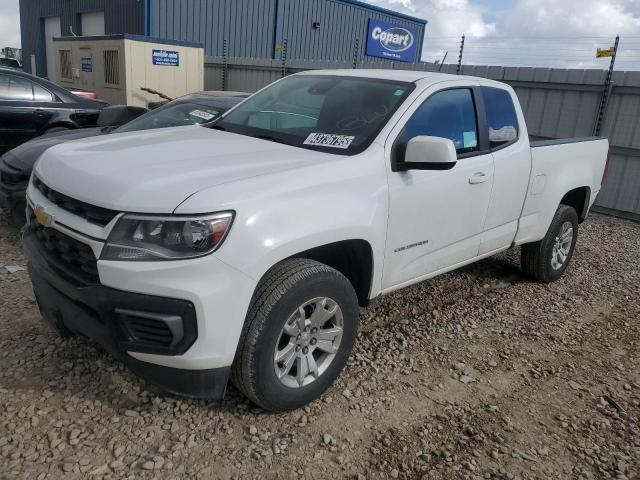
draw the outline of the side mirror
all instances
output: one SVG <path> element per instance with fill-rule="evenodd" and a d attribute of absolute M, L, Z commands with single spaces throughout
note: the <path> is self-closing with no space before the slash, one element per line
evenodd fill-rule
<path fill-rule="evenodd" d="M 139 107 L 120 105 L 106 107 L 100 111 L 97 121 L 97 125 L 100 127 L 117 127 L 123 125 L 147 112 L 147 108 Z"/>
<path fill-rule="evenodd" d="M 408 142 L 404 156 L 404 161 L 399 162 L 398 166 L 400 170 L 409 170 L 413 169 L 422 170 L 446 170 L 452 168 L 457 162 L 457 155 L 455 147 L 453 143 L 450 139 L 430 136 L 418 136 L 413 138 Z"/>

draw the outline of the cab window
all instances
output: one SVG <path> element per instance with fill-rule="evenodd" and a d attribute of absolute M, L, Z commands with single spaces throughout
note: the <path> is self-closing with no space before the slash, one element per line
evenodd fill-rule
<path fill-rule="evenodd" d="M 516 112 L 513 101 L 509 92 L 503 89 L 487 87 L 481 87 L 484 102 L 489 132 L 489 136 L 490 148 L 496 148 L 510 143 L 514 141 L 518 138 L 518 125 Z"/>
<path fill-rule="evenodd" d="M 417 136 L 432 136 L 450 139 L 454 143 L 457 153 L 461 155 L 477 151 L 479 147 L 478 142 L 478 131 L 475 106 L 472 91 L 468 89 L 451 89 L 436 93 L 428 98 L 418 109 L 406 124 L 402 134 L 401 146 L 405 147 L 409 140 Z"/>

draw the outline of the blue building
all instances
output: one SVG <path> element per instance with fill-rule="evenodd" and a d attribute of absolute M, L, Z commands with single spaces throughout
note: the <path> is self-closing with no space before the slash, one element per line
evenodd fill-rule
<path fill-rule="evenodd" d="M 20 0 L 21 26 L 24 70 L 43 76 L 52 76 L 55 69 L 52 38 L 70 35 L 103 35 L 127 33 L 199 43 L 205 45 L 205 55 L 273 59 L 284 55 L 291 59 L 343 60 L 363 59 L 368 56 L 391 60 L 419 62 L 426 21 L 354 0 L 46 0 Z"/>

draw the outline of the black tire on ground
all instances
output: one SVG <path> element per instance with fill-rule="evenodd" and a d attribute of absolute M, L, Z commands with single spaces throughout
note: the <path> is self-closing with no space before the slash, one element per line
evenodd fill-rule
<path fill-rule="evenodd" d="M 558 280 L 562 275 L 568 266 L 573 255 L 578 233 L 578 217 L 574 208 L 566 205 L 560 205 L 557 210 L 545 237 L 540 241 L 522 245 L 521 252 L 521 266 L 524 273 L 541 282 L 548 283 Z M 556 240 L 566 222 L 570 222 L 573 229 L 573 235 L 569 251 L 566 259 L 559 268 L 553 268 L 552 263 L 553 251 Z"/>
<path fill-rule="evenodd" d="M 234 385 L 258 406 L 271 411 L 284 411 L 299 408 L 321 396 L 324 391 L 332 385 L 346 364 L 355 342 L 359 320 L 359 305 L 354 288 L 346 277 L 336 270 L 316 261 L 295 258 L 286 260 L 274 266 L 262 279 L 256 289 L 246 318 L 232 370 L 231 378 Z M 335 356 L 324 372 L 306 386 L 293 388 L 282 383 L 277 377 L 274 365 L 274 354 L 284 325 L 299 307 L 308 301 L 319 297 L 327 297 L 336 302 L 342 312 L 343 333 Z"/>

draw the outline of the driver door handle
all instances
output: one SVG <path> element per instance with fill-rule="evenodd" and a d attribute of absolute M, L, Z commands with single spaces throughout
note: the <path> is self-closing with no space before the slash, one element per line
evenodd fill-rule
<path fill-rule="evenodd" d="M 480 184 L 485 182 L 489 179 L 489 175 L 483 172 L 476 172 L 470 177 L 469 178 L 469 184 Z"/>

